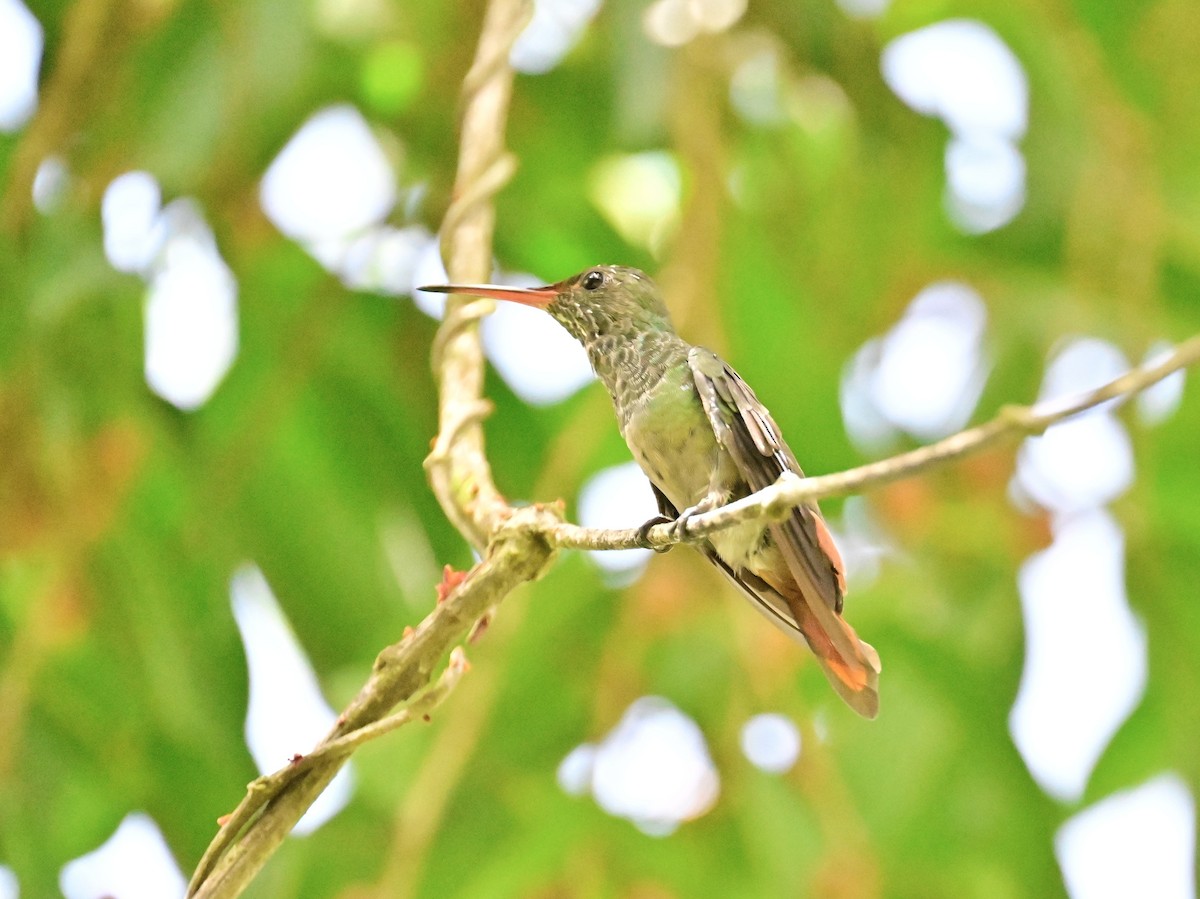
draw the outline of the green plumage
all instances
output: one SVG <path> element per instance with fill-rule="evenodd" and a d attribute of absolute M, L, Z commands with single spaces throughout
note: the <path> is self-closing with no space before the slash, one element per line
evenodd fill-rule
<path fill-rule="evenodd" d="M 612 398 L 620 429 L 632 454 L 649 479 L 663 515 L 677 523 L 772 484 L 784 470 L 804 475 L 766 408 L 732 368 L 711 351 L 688 344 L 677 335 L 655 283 L 637 269 L 599 265 L 555 285 L 525 290 L 487 285 L 433 288 L 496 297 L 542 307 L 584 346 L 595 371 Z M 860 714 L 874 718 L 878 708 L 879 657 L 841 617 L 844 587 L 841 560 L 817 507 L 800 507 L 781 524 L 743 523 L 713 534 L 700 548 L 775 625 L 807 642 L 837 693 Z"/>

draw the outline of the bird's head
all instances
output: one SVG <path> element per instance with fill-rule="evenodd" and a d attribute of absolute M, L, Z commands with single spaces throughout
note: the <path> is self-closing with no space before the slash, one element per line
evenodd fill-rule
<path fill-rule="evenodd" d="M 640 333 L 647 330 L 671 331 L 669 314 L 653 281 L 640 270 L 622 266 L 601 265 L 589 268 L 576 275 L 554 284 L 531 288 L 520 288 L 495 285 L 438 285 L 420 288 L 427 291 L 468 294 L 511 301 L 546 310 L 581 342 L 588 344 L 604 336 Z"/>

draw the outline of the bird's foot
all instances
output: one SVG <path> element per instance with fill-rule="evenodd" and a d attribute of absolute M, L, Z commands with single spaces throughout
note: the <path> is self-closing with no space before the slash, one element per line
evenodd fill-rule
<path fill-rule="evenodd" d="M 637 540 L 640 547 L 652 550 L 657 553 L 664 553 L 670 550 L 674 544 L 656 545 L 649 542 L 648 534 L 650 529 L 655 526 L 661 524 L 669 524 L 673 523 L 673 519 L 662 515 L 658 515 L 644 522 L 637 530 Z"/>
<path fill-rule="evenodd" d="M 675 542 L 687 542 L 689 538 L 687 531 L 688 525 L 692 517 L 711 511 L 722 504 L 722 497 L 714 495 L 709 495 L 694 505 L 683 510 L 671 524 L 670 535 Z"/>

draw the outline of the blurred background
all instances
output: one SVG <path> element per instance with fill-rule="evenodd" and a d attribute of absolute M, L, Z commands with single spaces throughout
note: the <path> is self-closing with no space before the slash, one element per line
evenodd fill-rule
<path fill-rule="evenodd" d="M 365 679 L 376 653 L 431 610 L 442 564 L 468 567 L 472 555 L 431 498 L 421 464 L 437 425 L 429 352 L 441 306 L 413 286 L 444 280 L 435 234 L 453 188 L 460 88 L 478 37 L 484 2 L 103 0 L 0 4 L 0 897 L 178 897 L 200 854 L 251 778 L 310 748 Z M 429 726 L 410 727 L 362 749 L 249 890 L 252 897 L 1194 897 L 1196 789 L 1200 774 L 1200 402 L 1178 375 L 1137 399 L 1103 408 L 1019 445 L 824 508 L 849 566 L 848 618 L 883 657 L 881 716 L 862 722 L 838 701 L 807 654 L 768 625 L 695 553 L 564 554 L 546 578 L 514 594 L 470 655 L 474 668 Z M 657 275 L 684 335 L 729 357 L 772 410 L 808 473 L 833 472 L 937 439 L 1014 402 L 1050 400 L 1097 384 L 1200 330 L 1200 6 L 1189 0 L 975 0 L 540 0 L 511 57 L 518 74 L 507 138 L 521 168 L 497 201 L 496 279 L 545 284 L 602 261 L 637 265 Z M 488 450 L 500 489 L 515 501 L 565 499 L 570 517 L 588 524 L 636 525 L 654 509 L 581 353 L 546 316 L 505 307 L 482 326 L 490 368 Z"/>

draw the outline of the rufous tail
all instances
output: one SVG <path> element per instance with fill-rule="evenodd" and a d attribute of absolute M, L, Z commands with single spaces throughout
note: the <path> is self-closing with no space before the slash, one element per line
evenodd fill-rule
<path fill-rule="evenodd" d="M 791 610 L 798 628 L 836 692 L 854 711 L 868 719 L 877 717 L 879 705 L 878 682 L 881 667 L 878 653 L 870 644 L 860 639 L 852 627 L 838 613 L 824 607 L 817 615 L 799 589 L 794 586 L 780 590 L 781 585 L 772 585 L 784 596 Z"/>

